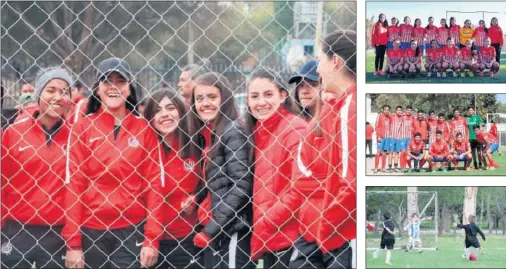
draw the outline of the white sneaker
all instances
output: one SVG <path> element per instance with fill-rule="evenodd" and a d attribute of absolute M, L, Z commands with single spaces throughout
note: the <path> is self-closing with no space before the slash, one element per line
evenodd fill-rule
<path fill-rule="evenodd" d="M 437 77 L 440 78 L 441 77 L 441 73 L 439 72 L 437 72 Z"/>
<path fill-rule="evenodd" d="M 464 77 L 462 78 L 466 77 L 466 73 L 461 73 L 461 77 Z"/>
<path fill-rule="evenodd" d="M 432 74 L 433 73 L 429 72 L 427 73 L 427 77 L 429 77 L 430 78 Z"/>
<path fill-rule="evenodd" d="M 458 76 L 457 72 L 453 72 L 453 76 L 454 78 L 458 77 Z"/>
<path fill-rule="evenodd" d="M 447 77 L 447 75 L 446 71 L 442 73 L 442 77 L 445 78 Z"/>

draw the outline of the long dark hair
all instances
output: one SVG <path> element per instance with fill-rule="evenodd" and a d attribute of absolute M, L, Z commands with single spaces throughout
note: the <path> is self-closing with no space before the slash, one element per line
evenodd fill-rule
<path fill-rule="evenodd" d="M 416 18 L 414 22 L 414 23 L 413 27 L 416 28 L 416 25 L 417 21 L 420 21 L 420 27 L 422 27 L 421 24 L 421 19 L 420 18 Z"/>
<path fill-rule="evenodd" d="M 420 50 L 418 49 L 418 45 L 417 43 L 417 48 L 415 49 L 416 53 L 415 51 L 415 57 L 418 57 L 420 53 Z M 418 42 L 416 40 L 412 39 L 410 43 L 410 47 L 414 42 Z"/>
<path fill-rule="evenodd" d="M 455 26 L 456 25 L 456 21 L 455 17 L 450 17 L 450 26 L 449 24 L 450 27 L 453 26 L 452 24 L 452 20 L 455 21 L 454 24 Z"/>
<path fill-rule="evenodd" d="M 100 82 L 98 81 L 93 84 L 92 88 L 92 92 L 89 98 L 85 115 L 95 113 L 99 110 L 102 105 L 101 99 L 98 94 L 98 90 Z M 125 104 L 126 109 L 130 111 L 133 115 L 140 116 L 136 108 L 138 106 L 138 102 L 136 94 L 136 89 L 133 84 L 133 82 L 129 82 L 129 86 L 130 94 L 127 98 Z"/>
<path fill-rule="evenodd" d="M 494 17 L 491 19 L 490 26 L 492 26 L 492 21 L 495 20 L 497 21 L 497 25 L 495 25 L 499 27 L 499 22 L 497 18 L 498 17 Z"/>
<path fill-rule="evenodd" d="M 444 20 L 445 22 L 445 28 L 448 29 L 449 29 L 449 27 L 446 19 L 444 18 L 443 17 L 440 21 Z"/>
<path fill-rule="evenodd" d="M 485 33 L 488 33 L 488 28 L 487 28 L 484 20 L 479 20 L 479 25 L 482 21 L 483 23 L 483 27 L 485 31 Z"/>
<path fill-rule="evenodd" d="M 383 26 L 383 27 L 387 27 L 389 26 L 388 24 L 388 20 L 386 19 L 386 15 L 383 13 L 381 13 L 378 18 L 378 19 L 377 23 L 381 23 L 380 18 L 382 15 L 385 16 L 385 19 L 383 23 L 382 22 Z"/>
<path fill-rule="evenodd" d="M 201 74 L 196 80 L 191 99 L 191 104 L 194 121 L 193 119 L 194 129 L 198 132 L 205 128 L 205 124 L 199 117 L 196 109 L 195 100 L 195 87 L 202 85 L 215 87 L 219 90 L 221 98 L 221 102 L 218 113 L 213 122 L 213 135 L 218 138 L 219 138 L 223 135 L 228 124 L 235 121 L 239 118 L 239 112 L 235 102 L 235 98 L 233 94 L 233 90 L 231 85 L 227 78 L 219 74 L 212 72 Z M 219 148 L 212 145 L 208 145 L 211 149 L 207 156 L 207 157 L 211 159 Z"/>
<path fill-rule="evenodd" d="M 172 88 L 163 88 L 156 91 L 149 97 L 147 97 L 147 101 L 144 113 L 144 118 L 147 120 L 158 135 L 165 148 L 170 150 L 170 145 L 166 145 L 162 138 L 162 134 L 154 127 L 153 120 L 157 112 L 157 108 L 159 104 L 165 97 L 169 98 L 176 108 L 179 114 L 180 118 L 177 129 L 174 132 L 174 138 L 178 139 L 178 155 L 183 158 L 197 157 L 195 142 L 196 137 L 191 122 L 192 120 L 190 114 L 188 113 L 189 109 L 187 105 Z"/>
<path fill-rule="evenodd" d="M 327 55 L 328 59 L 332 59 L 333 56 L 336 55 L 340 56 L 345 62 L 348 69 L 353 76 L 356 76 L 356 32 L 351 30 L 338 30 L 326 36 L 321 44 L 321 48 L 323 52 Z"/>
<path fill-rule="evenodd" d="M 273 83 L 277 88 L 280 92 L 285 90 L 287 97 L 282 105 L 285 109 L 297 117 L 301 112 L 291 97 L 283 80 L 279 73 L 272 69 L 268 68 L 260 67 L 253 72 L 250 76 L 248 80 L 249 85 L 253 80 L 258 79 L 266 79 Z M 248 135 L 252 138 L 253 129 L 256 124 L 258 120 L 253 116 L 251 111 L 251 107 L 248 105 L 247 112 L 244 117 L 245 130 Z M 253 161 L 255 147 L 250 147 L 250 160 Z"/>
<path fill-rule="evenodd" d="M 426 27 L 427 31 L 430 27 L 430 23 L 428 23 Z M 434 20 L 434 19 L 431 15 L 428 20 L 430 21 L 430 19 Z"/>

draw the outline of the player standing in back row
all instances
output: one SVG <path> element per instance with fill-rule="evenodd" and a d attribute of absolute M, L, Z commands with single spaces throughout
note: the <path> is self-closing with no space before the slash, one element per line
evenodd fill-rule
<path fill-rule="evenodd" d="M 390 105 L 383 105 L 383 112 L 378 116 L 375 127 L 377 136 L 377 152 L 375 158 L 375 168 L 374 173 L 377 173 L 380 169 L 379 167 L 381 158 L 381 170 L 384 170 L 386 166 L 388 152 L 390 151 L 390 113 L 389 115 Z"/>
<path fill-rule="evenodd" d="M 392 145 L 394 145 L 392 151 L 390 158 L 391 159 L 390 164 L 394 166 L 394 172 L 399 172 L 399 162 L 400 158 L 399 157 L 401 153 L 405 150 L 406 144 L 405 146 L 406 141 L 403 138 L 403 133 L 402 135 L 403 127 L 403 110 L 402 106 L 396 106 L 396 115 L 391 118 L 391 125 L 392 137 L 393 141 Z M 389 164 L 389 170 L 391 167 Z"/>

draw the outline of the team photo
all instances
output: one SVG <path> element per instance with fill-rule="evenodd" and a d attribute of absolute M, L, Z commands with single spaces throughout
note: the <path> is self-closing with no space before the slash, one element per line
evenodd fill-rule
<path fill-rule="evenodd" d="M 502 18 L 506 19 L 506 3 L 469 2 L 465 4 L 457 2 L 446 3 L 442 2 L 367 2 L 367 42 L 368 46 L 366 60 L 366 83 L 506 83 L 506 53 L 504 45 L 504 33 L 501 27 Z"/>
<path fill-rule="evenodd" d="M 505 112 L 506 95 L 498 94 L 462 94 L 458 96 L 449 94 L 412 94 L 402 95 L 382 94 L 374 95 L 367 96 L 366 147 L 366 175 L 387 175 L 391 174 L 408 175 L 506 175 L 506 158 L 503 158 L 501 148 L 506 138 L 504 134 L 504 122 L 506 122 L 506 114 L 496 112 Z"/>

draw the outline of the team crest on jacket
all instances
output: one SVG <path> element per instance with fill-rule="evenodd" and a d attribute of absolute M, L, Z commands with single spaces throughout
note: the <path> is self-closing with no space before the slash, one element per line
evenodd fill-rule
<path fill-rule="evenodd" d="M 188 161 L 184 162 L 184 166 L 185 170 L 190 172 L 191 170 L 192 172 L 195 166 L 195 162 L 190 160 L 191 161 Z"/>
<path fill-rule="evenodd" d="M 13 248 L 11 243 L 9 242 L 5 242 L 7 243 L 2 244 L 1 249 L 2 254 L 9 255 L 12 251 Z"/>
<path fill-rule="evenodd" d="M 136 138 L 136 137 L 133 136 L 129 138 L 128 141 L 129 147 L 137 148 L 139 146 L 139 142 Z"/>

